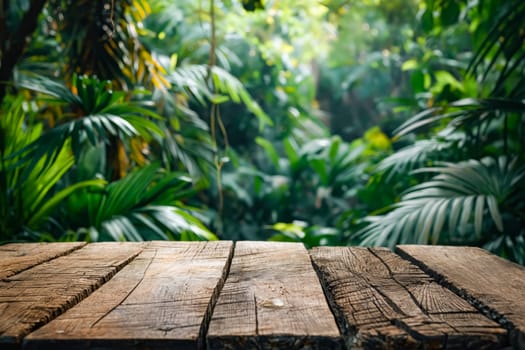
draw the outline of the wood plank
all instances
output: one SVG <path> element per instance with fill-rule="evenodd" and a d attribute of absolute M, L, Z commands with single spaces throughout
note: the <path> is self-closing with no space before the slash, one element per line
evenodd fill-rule
<path fill-rule="evenodd" d="M 13 243 L 0 246 L 0 280 L 30 268 L 39 264 L 70 253 L 73 251 L 82 247 L 87 243 L 83 242 L 77 242 L 75 243 Z"/>
<path fill-rule="evenodd" d="M 87 349 L 92 348 L 139 349 L 195 349 L 204 347 L 203 341 L 211 311 L 227 273 L 228 266 L 233 250 L 233 242 L 223 241 L 219 242 L 153 242 L 133 261 L 102 287 L 78 305 L 50 323 L 31 334 L 24 340 L 24 349 Z"/>
<path fill-rule="evenodd" d="M 338 349 L 342 347 L 342 340 L 333 315 L 330 310 L 307 252 L 301 243 L 249 242 L 237 242 L 229 274 L 214 311 L 207 336 L 208 349 Z"/>
<path fill-rule="evenodd" d="M 409 245 L 397 246 L 398 253 L 413 262 L 450 289 L 467 300 L 490 317 L 509 329 L 510 343 L 515 349 L 525 349 L 525 268 L 494 255 L 485 250 L 473 247 L 431 246 Z"/>
<path fill-rule="evenodd" d="M 54 318 L 86 297 L 111 277 L 141 251 L 143 244 L 135 243 L 94 243 L 86 246 L 69 254 L 38 265 L 0 281 L 0 349 L 20 349 L 20 342 L 25 335 Z"/>
<path fill-rule="evenodd" d="M 464 300 L 440 285 L 419 268 L 386 249 L 376 248 L 372 249 L 351 247 L 320 247 L 312 250 L 311 255 L 345 336 L 348 347 L 371 349 L 418 349 L 422 348 L 471 349 L 497 348 L 506 344 L 506 330 L 484 316 Z"/>

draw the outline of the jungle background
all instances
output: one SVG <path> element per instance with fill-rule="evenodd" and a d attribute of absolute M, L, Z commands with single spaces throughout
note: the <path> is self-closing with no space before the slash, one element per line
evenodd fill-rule
<path fill-rule="evenodd" d="M 477 245 L 525 265 L 525 21 L 525 2 L 518 0 L 221 0 L 99 0 L 0 0 L 0 241 L 203 240 L 207 239 L 297 241 L 309 247 L 319 245 L 393 246 L 400 243 Z"/>

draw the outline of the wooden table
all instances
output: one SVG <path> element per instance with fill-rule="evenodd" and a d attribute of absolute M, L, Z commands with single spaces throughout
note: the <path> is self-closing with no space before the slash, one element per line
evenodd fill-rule
<path fill-rule="evenodd" d="M 192 242 L 11 244 L 0 246 L 0 349 L 351 349 L 525 349 L 525 269 L 477 248 L 428 246 L 397 246 L 396 253 L 380 248 L 321 247 L 308 251 L 300 244 L 288 243 L 218 241 L 214 242 Z"/>

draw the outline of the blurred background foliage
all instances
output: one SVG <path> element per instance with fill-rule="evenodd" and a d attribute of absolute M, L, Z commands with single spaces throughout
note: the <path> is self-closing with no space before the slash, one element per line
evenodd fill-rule
<path fill-rule="evenodd" d="M 522 1 L 470 0 L 210 0 L 206 1 L 130 0 L 7 0 L 0 3 L 0 241 L 57 240 L 243 239 L 303 242 L 306 246 L 327 245 L 393 246 L 399 243 L 478 245 L 525 265 L 525 23 L 525 5 Z"/>

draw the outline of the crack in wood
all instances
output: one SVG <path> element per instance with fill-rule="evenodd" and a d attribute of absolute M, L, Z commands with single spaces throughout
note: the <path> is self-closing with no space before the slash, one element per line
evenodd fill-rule
<path fill-rule="evenodd" d="M 157 255 L 158 249 L 155 249 L 153 255 L 150 259 L 144 271 L 142 276 L 138 281 L 133 288 L 129 290 L 123 299 L 118 303 L 108 310 L 91 324 L 90 327 L 91 328 L 95 327 L 99 322 L 112 312 L 119 306 L 123 304 L 142 282 L 143 281 L 148 270 Z"/>
<path fill-rule="evenodd" d="M 255 335 L 258 336 L 259 336 L 259 327 L 258 310 L 257 299 L 255 293 L 253 296 L 254 302 L 254 306 L 255 324 Z"/>
<path fill-rule="evenodd" d="M 390 267 L 382 257 L 373 250 L 374 249 L 369 248 L 370 253 L 376 257 L 384 266 L 387 270 L 391 279 L 395 282 L 396 282 L 398 286 L 405 290 L 412 300 L 418 307 L 422 313 L 428 316 L 429 314 L 422 305 L 408 288 L 407 286 L 402 283 L 397 279 L 395 274 L 393 272 Z M 403 311 L 399 310 L 399 311 L 407 316 Z M 382 295 L 386 298 L 389 299 L 386 295 Z M 381 294 L 382 294 L 379 290 L 377 291 Z"/>
<path fill-rule="evenodd" d="M 434 281 L 432 277 L 416 266 L 388 250 L 365 248 L 345 248 L 317 248 L 311 252 L 311 258 L 328 301 L 337 319 L 339 328 L 349 348 L 358 347 L 380 349 L 442 347 L 450 346 L 456 349 L 496 348 L 506 344 L 504 338 L 506 332 L 474 309 L 468 303 Z"/>

